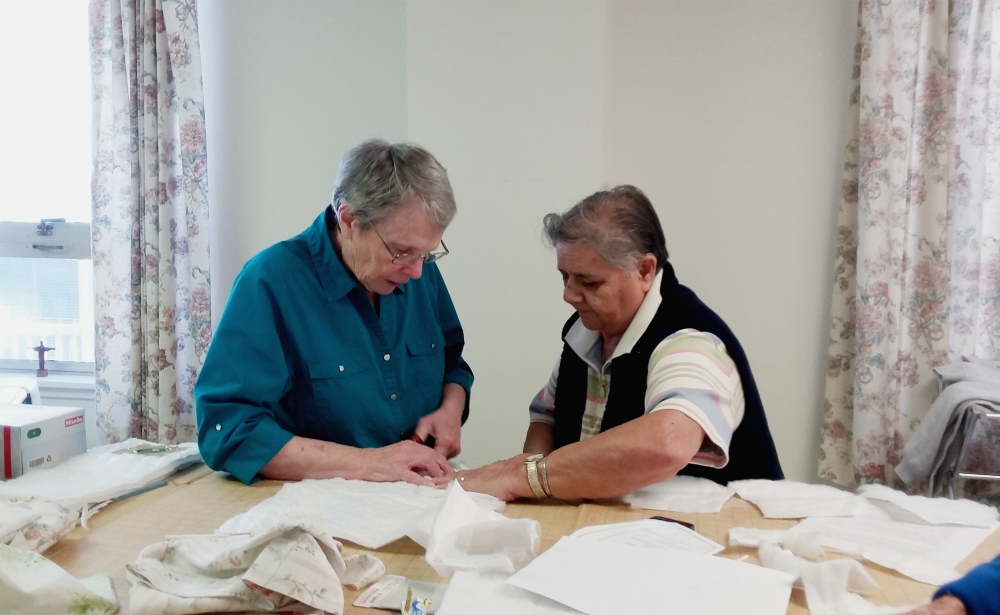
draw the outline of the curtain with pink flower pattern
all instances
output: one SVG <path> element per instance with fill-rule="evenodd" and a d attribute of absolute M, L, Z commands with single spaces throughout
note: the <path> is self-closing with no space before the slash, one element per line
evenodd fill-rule
<path fill-rule="evenodd" d="M 966 357 L 1000 360 L 1000 0 L 861 0 L 850 115 L 852 127 L 847 152 L 838 230 L 824 423 L 819 476 L 843 485 L 872 482 L 897 484 L 895 473 L 903 448 L 937 395 L 934 367 Z M 978 452 L 1000 456 L 1000 446 L 977 439 Z"/>
<path fill-rule="evenodd" d="M 90 0 L 90 53 L 93 78 L 93 257 L 96 304 L 96 365 L 97 425 L 106 441 L 113 442 L 132 437 L 167 443 L 196 439 L 193 388 L 211 338 L 208 214 L 204 109 L 195 0 Z"/>

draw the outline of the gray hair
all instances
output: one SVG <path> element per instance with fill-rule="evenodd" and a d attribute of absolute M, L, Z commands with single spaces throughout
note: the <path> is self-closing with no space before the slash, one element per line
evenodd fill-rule
<path fill-rule="evenodd" d="M 626 271 L 634 267 L 640 258 L 647 254 L 653 254 L 657 260 L 657 271 L 661 270 L 669 257 L 661 224 L 651 202 L 641 190 L 631 185 L 620 185 L 609 190 L 596 192 L 575 205 L 562 214 L 550 213 L 543 218 L 545 236 L 552 245 L 589 245 L 610 265 Z"/>
<path fill-rule="evenodd" d="M 415 144 L 391 144 L 381 139 L 373 139 L 361 143 L 348 151 L 341 162 L 332 196 L 332 203 L 336 212 L 346 202 L 350 210 L 364 222 L 373 223 L 385 217 L 409 200 L 416 200 L 434 223 L 444 229 L 450 224 L 457 210 L 454 195 L 445 169 L 428 151 Z"/>

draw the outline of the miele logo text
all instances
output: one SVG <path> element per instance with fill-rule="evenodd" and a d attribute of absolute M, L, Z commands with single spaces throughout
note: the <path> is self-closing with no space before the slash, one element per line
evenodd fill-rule
<path fill-rule="evenodd" d="M 78 424 L 83 423 L 84 419 L 83 415 L 78 415 L 80 416 L 73 417 L 65 420 L 64 423 L 65 427 L 70 427 Z"/>

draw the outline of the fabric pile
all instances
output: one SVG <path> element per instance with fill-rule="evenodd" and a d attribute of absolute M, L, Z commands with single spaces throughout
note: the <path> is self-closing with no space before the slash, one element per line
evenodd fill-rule
<path fill-rule="evenodd" d="M 896 469 L 896 473 L 907 486 L 914 487 L 926 480 L 928 494 L 943 495 L 948 487 L 950 476 L 959 470 L 960 452 L 975 423 L 976 413 L 1000 413 L 1000 362 L 964 358 L 960 361 L 939 367 L 934 370 L 938 378 L 938 395 L 916 432 L 904 448 L 902 461 Z"/>

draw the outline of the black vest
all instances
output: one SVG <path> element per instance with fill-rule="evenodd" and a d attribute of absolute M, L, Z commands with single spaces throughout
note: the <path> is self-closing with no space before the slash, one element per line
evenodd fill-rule
<path fill-rule="evenodd" d="M 729 448 L 729 463 L 721 469 L 689 464 L 678 473 L 707 478 L 721 484 L 744 479 L 780 479 L 784 478 L 757 388 L 744 351 L 729 327 L 689 289 L 679 284 L 670 263 L 664 263 L 661 291 L 662 302 L 648 327 L 630 352 L 614 359 L 610 366 L 612 382 L 601 427 L 603 432 L 644 415 L 648 362 L 653 351 L 662 340 L 679 330 L 689 328 L 714 334 L 723 342 L 740 375 L 745 399 L 745 412 L 741 423 L 734 432 Z M 588 365 L 564 342 L 557 382 L 555 409 L 554 446 L 558 448 L 579 441 L 586 399 Z M 574 314 L 562 329 L 563 340 L 580 315 Z"/>

